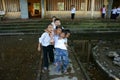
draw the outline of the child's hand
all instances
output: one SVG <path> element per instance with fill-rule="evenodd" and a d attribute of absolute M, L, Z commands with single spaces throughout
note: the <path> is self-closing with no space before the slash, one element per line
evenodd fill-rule
<path fill-rule="evenodd" d="M 54 45 L 54 40 L 52 38 L 50 41 L 51 45 Z"/>
<path fill-rule="evenodd" d="M 38 51 L 41 51 L 41 49 L 42 48 L 38 47 Z"/>

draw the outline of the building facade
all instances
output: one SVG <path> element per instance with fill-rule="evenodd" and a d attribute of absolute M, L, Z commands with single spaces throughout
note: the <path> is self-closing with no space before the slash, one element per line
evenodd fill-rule
<path fill-rule="evenodd" d="M 71 14 L 70 12 L 71 8 L 71 5 L 74 5 L 76 9 L 76 18 L 97 18 L 101 17 L 101 11 L 100 11 L 103 5 L 106 5 L 104 6 L 108 7 L 109 1 L 110 0 L 0 0 L 0 9 L 1 11 L 5 11 L 5 17 L 8 18 L 14 19 L 19 18 L 26 19 L 35 17 L 40 18 L 52 18 L 50 17 L 55 16 L 61 18 L 70 18 Z"/>

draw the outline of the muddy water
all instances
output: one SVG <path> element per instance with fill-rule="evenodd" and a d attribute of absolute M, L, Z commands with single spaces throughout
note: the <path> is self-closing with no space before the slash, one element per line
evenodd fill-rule
<path fill-rule="evenodd" d="M 79 59 L 83 65 L 85 69 L 91 80 L 108 80 L 108 77 L 104 75 L 107 75 L 103 73 L 105 72 L 102 72 L 100 68 L 97 67 L 99 66 L 97 66 L 92 58 L 92 57 L 91 53 L 92 54 L 90 51 L 90 56 L 88 52 L 88 47 L 89 41 L 87 40 L 81 40 L 77 41 L 78 40 L 74 41 L 74 48 L 76 52 L 78 57 L 79 57 Z M 88 54 L 90 57 L 88 59 Z M 97 42 L 96 40 L 95 42 Z"/>
<path fill-rule="evenodd" d="M 38 67 L 38 65 L 40 58 L 40 53 L 37 52 L 37 44 L 39 35 L 18 35 L 16 36 L 0 36 L 0 80 L 35 80 L 36 78 L 37 71 Z"/>
<path fill-rule="evenodd" d="M 109 34 L 84 34 L 86 35 L 78 34 L 74 34 L 74 38 L 72 42 L 72 46 L 73 45 L 78 57 L 79 57 L 79 59 L 82 63 L 88 74 L 90 76 L 91 80 L 111 80 L 107 78 L 110 78 L 99 68 L 101 67 L 98 67 L 95 63 L 95 62 L 92 57 L 92 50 L 91 52 L 92 47 L 94 47 L 98 42 L 103 40 L 107 41 L 111 40 L 109 41 L 113 41 L 118 40 L 118 42 L 120 38 L 119 33 L 114 33 L 116 34 L 111 33 Z"/>
<path fill-rule="evenodd" d="M 0 80 L 35 80 L 37 75 L 38 65 L 38 64 L 40 60 L 40 53 L 37 52 L 37 47 L 38 39 L 40 35 L 18 35 L 16 36 L 0 36 Z M 103 76 L 101 71 L 98 71 L 98 69 L 95 65 L 94 63 L 88 64 L 86 66 L 86 64 L 88 60 L 88 50 L 89 42 L 91 39 L 96 42 L 100 39 L 104 39 L 102 37 L 109 39 L 111 39 L 111 34 L 106 35 L 102 34 L 98 35 L 92 34 L 72 34 L 70 40 L 72 45 L 74 45 L 75 49 L 76 53 L 77 52 L 80 59 L 85 65 L 84 66 L 88 72 L 88 73 L 91 77 L 92 80 L 106 80 L 104 74 Z M 118 34 L 114 34 L 117 36 L 115 37 L 112 33 L 112 39 L 116 39 L 120 37 Z M 89 60 L 91 61 L 91 54 Z"/>

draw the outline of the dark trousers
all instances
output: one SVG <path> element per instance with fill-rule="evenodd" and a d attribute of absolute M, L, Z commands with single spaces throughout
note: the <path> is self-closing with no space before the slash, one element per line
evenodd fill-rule
<path fill-rule="evenodd" d="M 102 14 L 102 18 L 105 18 L 105 14 L 103 12 Z"/>
<path fill-rule="evenodd" d="M 42 46 L 43 52 L 43 67 L 47 67 L 48 69 L 49 64 L 49 60 L 50 58 L 50 62 L 54 62 L 54 58 L 53 47 L 54 46 L 50 45 L 46 47 L 44 46 Z"/>
<path fill-rule="evenodd" d="M 74 19 L 75 17 L 75 13 L 72 13 L 71 15 L 71 19 Z"/>
<path fill-rule="evenodd" d="M 117 15 L 116 17 L 116 14 L 112 14 L 111 17 L 111 19 L 116 19 Z"/>
<path fill-rule="evenodd" d="M 54 51 L 53 53 L 54 46 L 52 45 L 47 46 L 50 48 L 48 48 L 49 54 L 49 58 L 51 63 L 55 62 L 54 61 Z"/>
<path fill-rule="evenodd" d="M 117 17 L 120 15 L 117 13 L 116 16 Z"/>

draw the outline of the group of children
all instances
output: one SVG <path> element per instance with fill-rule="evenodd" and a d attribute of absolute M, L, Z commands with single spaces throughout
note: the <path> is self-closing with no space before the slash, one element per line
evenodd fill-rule
<path fill-rule="evenodd" d="M 118 8 L 114 7 L 111 12 L 111 19 L 116 19 L 120 14 L 120 5 Z M 107 11 L 105 5 L 103 5 L 102 12 L 102 18 L 105 18 L 106 12 Z"/>
<path fill-rule="evenodd" d="M 111 19 L 115 19 L 119 16 L 120 12 L 120 5 L 117 9 L 115 6 L 112 10 L 111 15 Z"/>
<path fill-rule="evenodd" d="M 65 73 L 67 73 L 67 69 L 69 62 L 68 53 L 67 46 L 68 48 L 67 41 L 67 40 L 70 35 L 70 30 L 68 29 L 63 29 L 65 28 L 61 26 L 61 24 L 60 19 L 59 19 L 54 16 L 52 19 L 53 19 L 53 22 L 51 24 L 47 25 L 47 26 L 44 33 L 43 33 L 39 39 L 38 50 L 38 51 L 42 51 L 41 50 L 42 47 L 43 55 L 43 72 L 46 71 L 48 71 L 49 65 L 49 63 L 53 63 L 55 66 L 56 67 L 55 70 L 57 73 L 61 72 L 61 65 L 62 67 L 62 71 Z"/>

